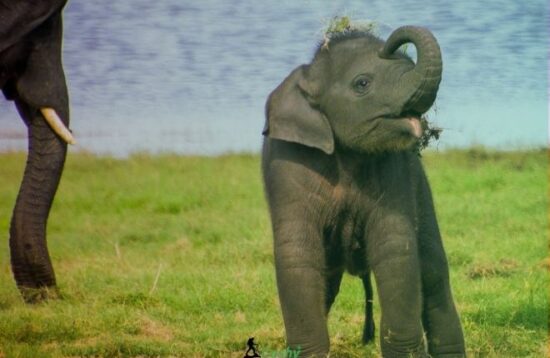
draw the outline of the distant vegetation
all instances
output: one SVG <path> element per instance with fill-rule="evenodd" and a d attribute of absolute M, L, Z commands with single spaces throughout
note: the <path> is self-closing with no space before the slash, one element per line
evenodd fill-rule
<path fill-rule="evenodd" d="M 260 351 L 284 351 L 284 330 L 275 287 L 270 226 L 260 178 L 259 157 L 254 155 L 230 155 L 213 158 L 197 157 L 136 155 L 124 160 L 70 153 L 62 182 L 49 220 L 48 241 L 63 299 L 35 306 L 26 306 L 21 300 L 10 272 L 7 239 L 10 218 L 25 160 L 24 154 L 0 154 L 0 225 L 4 246 L 0 253 L 0 357 L 160 356 L 201 357 L 243 357 L 248 337 L 254 336 Z M 547 151 L 492 152 L 481 149 L 440 152 L 423 151 L 422 155 L 431 183 L 451 270 L 451 278 L 471 357 L 546 357 L 548 326 L 548 232 Z M 378 357 L 378 344 L 364 347 L 359 343 L 363 321 L 363 294 L 360 280 L 346 275 L 329 320 L 333 357 Z M 379 319 L 379 303 L 375 301 L 377 323 Z"/>

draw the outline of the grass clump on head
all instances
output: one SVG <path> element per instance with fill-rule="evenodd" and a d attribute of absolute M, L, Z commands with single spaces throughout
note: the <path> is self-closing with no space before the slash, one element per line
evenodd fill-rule
<path fill-rule="evenodd" d="M 329 20 L 328 24 L 323 32 L 323 40 L 321 48 L 328 49 L 331 40 L 354 33 L 369 33 L 373 34 L 377 26 L 375 22 L 371 21 L 354 21 L 353 24 L 349 16 L 336 16 Z"/>

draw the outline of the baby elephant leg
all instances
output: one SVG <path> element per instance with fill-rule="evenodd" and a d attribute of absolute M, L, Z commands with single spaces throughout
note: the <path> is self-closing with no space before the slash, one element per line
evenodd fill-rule
<path fill-rule="evenodd" d="M 447 260 L 439 236 L 435 237 L 425 234 L 419 238 L 420 246 L 421 269 L 422 275 L 423 311 L 422 316 L 428 342 L 428 350 L 432 357 L 443 358 L 465 357 L 465 345 L 459 317 L 454 304 L 450 286 Z"/>
<path fill-rule="evenodd" d="M 311 247 L 314 242 L 321 244 L 322 240 L 309 237 L 305 239 L 290 237 L 281 237 L 275 232 L 275 257 L 276 273 L 279 296 L 286 330 L 287 344 L 290 349 L 300 350 L 300 357 L 326 357 L 329 351 L 329 338 L 326 319 L 326 279 L 324 275 L 323 259 L 314 258 L 312 252 L 320 252 L 319 247 Z M 305 235 L 308 230 L 289 230 L 295 234 Z M 288 230 L 282 230 L 288 234 Z"/>
<path fill-rule="evenodd" d="M 421 265 L 423 304 L 423 323 L 428 343 L 428 350 L 432 357 L 443 358 L 454 358 L 465 357 L 465 344 L 462 329 L 451 291 L 449 276 L 448 264 L 439 231 L 428 185 L 425 181 L 420 188 L 421 203 L 419 213 L 418 228 L 418 240 Z"/>
<path fill-rule="evenodd" d="M 376 281 L 381 309 L 380 342 L 383 357 L 392 358 L 409 358 L 428 357 L 425 346 L 421 321 L 422 304 L 421 295 L 421 283 L 420 270 L 416 240 L 413 235 L 408 236 L 402 235 L 395 235 L 390 237 L 384 237 L 373 245 L 369 253 L 369 262 L 371 262 Z"/>

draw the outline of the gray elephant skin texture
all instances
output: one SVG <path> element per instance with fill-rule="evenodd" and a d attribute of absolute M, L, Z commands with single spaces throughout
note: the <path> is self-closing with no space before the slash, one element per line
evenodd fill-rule
<path fill-rule="evenodd" d="M 69 119 L 69 109 L 67 88 L 61 60 L 62 30 L 62 21 L 61 12 L 67 0 L 32 1 L 28 0 L 0 0 L 0 86 L 6 99 L 14 101 L 18 111 L 28 129 L 29 147 L 27 162 L 11 221 L 9 242 L 12 268 L 17 286 L 26 302 L 37 302 L 49 297 L 57 297 L 56 281 L 46 243 L 46 226 L 49 213 L 62 173 L 66 156 L 67 144 L 52 129 L 46 122 L 42 109 L 46 108 L 56 112 L 59 121 L 68 127 Z"/>
<path fill-rule="evenodd" d="M 452 296 L 447 263 L 428 182 L 415 148 L 424 130 L 421 117 L 434 104 L 442 73 L 440 46 L 429 30 L 420 27 L 404 26 L 394 31 L 386 42 L 366 32 L 350 30 L 335 36 L 318 48 L 311 63 L 297 67 L 271 94 L 267 102 L 262 159 L 262 170 L 273 230 L 276 277 L 288 344 L 290 348 L 300 347 L 303 357 L 325 357 L 329 352 L 327 316 L 338 292 L 344 271 L 361 277 L 367 283 L 369 271 L 374 275 L 381 309 L 380 344 L 383 357 L 465 357 L 465 349 L 462 329 Z M 411 42 L 417 49 L 417 63 L 397 48 Z"/>

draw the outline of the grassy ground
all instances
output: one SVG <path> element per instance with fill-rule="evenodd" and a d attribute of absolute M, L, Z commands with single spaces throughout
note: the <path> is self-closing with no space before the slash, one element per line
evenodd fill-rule
<path fill-rule="evenodd" d="M 249 336 L 254 336 L 262 352 L 284 350 L 284 333 L 274 279 L 270 226 L 263 194 L 257 156 L 234 155 L 211 158 L 137 155 L 125 160 L 71 153 L 50 219 L 48 230 L 49 245 L 63 299 L 33 306 L 23 305 L 11 276 L 7 243 L 9 221 L 25 159 L 23 154 L 0 154 L 0 231 L 5 246 L 0 252 L 0 357 L 155 356 L 210 357 L 242 357 Z M 449 260 L 455 298 L 462 317 L 470 357 L 546 357 L 548 312 L 547 189 L 547 151 L 503 153 L 472 150 L 424 154 L 424 162 L 430 178 Z M 346 276 L 329 320 L 333 357 L 377 357 L 379 344 L 364 347 L 359 343 L 363 313 L 363 295 L 360 280 Z"/>

